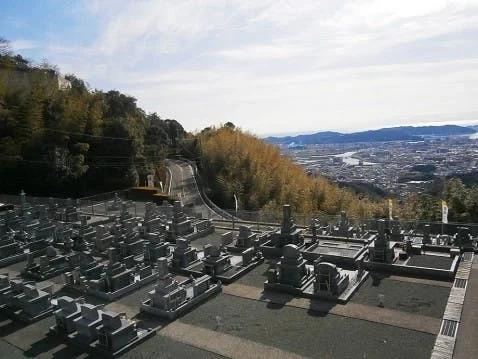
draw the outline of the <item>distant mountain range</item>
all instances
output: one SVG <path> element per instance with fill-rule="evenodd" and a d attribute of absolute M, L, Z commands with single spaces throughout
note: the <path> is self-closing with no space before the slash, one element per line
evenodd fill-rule
<path fill-rule="evenodd" d="M 473 128 L 454 125 L 445 125 L 441 126 L 420 126 L 416 127 L 410 126 L 406 126 L 390 128 L 385 128 L 345 134 L 331 131 L 319 132 L 313 134 L 279 137 L 268 137 L 264 140 L 276 144 L 290 144 L 292 143 L 305 145 L 312 144 L 354 143 L 357 142 L 375 142 L 398 141 L 416 141 L 421 140 L 425 137 L 436 136 L 442 137 L 447 136 L 452 136 L 472 134 L 476 132 Z"/>

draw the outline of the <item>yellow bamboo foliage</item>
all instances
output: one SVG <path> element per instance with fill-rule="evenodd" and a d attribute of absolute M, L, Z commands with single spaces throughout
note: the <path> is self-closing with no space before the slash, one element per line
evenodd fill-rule
<path fill-rule="evenodd" d="M 323 177 L 311 178 L 302 168 L 280 153 L 279 148 L 253 135 L 231 127 L 211 128 L 199 135 L 201 147 L 203 174 L 207 180 L 212 196 L 224 206 L 233 208 L 233 194 L 237 195 L 241 208 L 255 210 L 278 210 L 285 203 L 289 203 L 297 213 L 314 213 L 337 214 L 344 209 L 352 216 L 366 217 L 382 214 L 384 204 L 373 202 L 367 198 L 360 198 L 349 190 L 340 188 Z"/>

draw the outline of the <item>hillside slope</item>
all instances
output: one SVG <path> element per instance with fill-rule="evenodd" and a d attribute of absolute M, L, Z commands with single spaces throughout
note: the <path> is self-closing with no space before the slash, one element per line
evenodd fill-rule
<path fill-rule="evenodd" d="M 303 144 L 322 144 L 345 143 L 368 142 L 405 141 L 416 141 L 428 136 L 450 136 L 463 135 L 475 133 L 475 129 L 454 125 L 444 125 L 442 126 L 420 126 L 416 127 L 410 126 L 387 128 L 345 134 L 337 132 L 332 132 L 328 131 L 305 135 L 290 136 L 282 137 L 267 137 L 266 140 L 271 143 L 280 144 L 298 143 Z"/>
<path fill-rule="evenodd" d="M 310 178 L 303 169 L 294 163 L 288 158 L 281 155 L 278 148 L 254 136 L 230 127 L 204 130 L 199 136 L 200 150 L 199 156 L 201 160 L 199 164 L 211 197 L 220 207 L 229 208 L 234 208 L 234 194 L 238 197 L 240 209 L 263 210 L 277 210 L 285 203 L 291 204 L 295 211 L 313 213 L 338 214 L 342 210 L 346 210 L 350 215 L 359 216 L 369 216 L 382 214 L 384 205 L 380 202 L 373 202 L 365 198 L 360 198 L 349 190 L 343 189 L 323 178 Z"/>
<path fill-rule="evenodd" d="M 170 153 L 175 151 L 186 134 L 181 125 L 173 120 L 163 120 L 155 114 L 146 114 L 136 103 L 136 99 L 116 91 L 91 91 L 85 82 L 73 75 L 62 77 L 54 67 L 35 66 L 21 56 L 4 50 L 0 54 L 0 192 L 19 193 L 21 188 L 34 195 L 81 196 L 100 191 L 108 191 L 145 183 L 146 175 L 155 173 L 158 164 Z"/>

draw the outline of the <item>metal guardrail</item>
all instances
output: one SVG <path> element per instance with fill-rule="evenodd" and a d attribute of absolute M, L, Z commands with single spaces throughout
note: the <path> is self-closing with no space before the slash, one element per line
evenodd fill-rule
<path fill-rule="evenodd" d="M 442 222 L 421 220 L 397 220 L 402 230 L 409 231 L 415 231 L 422 232 L 425 225 L 430 225 L 430 233 L 435 234 L 443 234 L 454 235 L 457 231 L 457 227 L 468 227 L 473 236 L 478 236 L 478 224 L 474 223 L 468 223 L 450 222 L 444 225 Z M 282 223 L 282 212 L 251 211 L 245 210 L 237 210 L 237 220 L 250 222 L 251 224 L 258 225 L 273 223 Z M 296 224 L 300 227 L 306 227 L 310 226 L 312 220 L 316 219 L 321 226 L 336 225 L 340 224 L 340 215 L 333 215 L 306 213 L 293 213 L 292 216 Z M 378 218 L 363 218 L 349 217 L 348 219 L 350 226 L 356 227 L 364 225 L 369 229 L 373 230 L 377 230 L 377 222 Z M 231 215 L 235 215 L 236 211 L 231 209 L 226 211 Z"/>
<path fill-rule="evenodd" d="M 204 186 L 196 164 L 191 161 L 185 161 L 192 167 L 193 171 L 194 177 L 199 194 L 202 199 L 206 204 L 210 208 L 219 215 L 225 218 L 232 220 L 234 217 L 234 215 L 229 213 L 216 205 L 207 195 L 204 190 Z"/>
<path fill-rule="evenodd" d="M 126 200 L 128 197 L 129 188 L 125 189 L 124 189 L 107 192 L 101 193 L 94 195 L 80 198 L 81 201 L 100 202 L 104 201 L 111 200 L 115 197 L 116 194 L 122 199 Z"/>
<path fill-rule="evenodd" d="M 258 227 L 267 224 L 280 224 L 282 221 L 282 212 L 275 212 L 240 210 L 237 211 L 233 210 L 221 209 L 216 205 L 205 195 L 199 179 L 197 186 L 203 200 L 212 210 L 203 218 L 208 219 L 218 219 L 217 214 L 225 220 L 247 223 Z M 117 193 L 122 200 L 128 200 L 128 189 L 122 189 L 77 199 L 53 198 L 53 202 L 61 207 L 66 206 L 70 203 L 76 206 L 85 213 L 90 213 L 94 215 L 109 215 L 118 213 L 118 209 L 111 209 L 109 205 Z M 465 227 L 469 228 L 471 233 L 474 237 L 478 237 L 478 224 L 474 223 L 464 223 L 456 222 L 444 224 L 440 222 L 433 222 L 421 220 L 399 220 L 401 228 L 406 231 L 414 231 L 422 232 L 425 225 L 430 225 L 430 233 L 435 234 L 443 234 L 454 235 L 457 231 L 457 227 Z M 312 219 L 317 219 L 320 225 L 337 225 L 340 221 L 340 215 L 333 215 L 306 213 L 293 213 L 293 217 L 296 224 L 301 227 L 308 227 L 311 223 Z M 357 227 L 365 224 L 368 229 L 376 229 L 376 218 L 356 218 L 352 217 L 348 218 L 350 226 Z M 48 205 L 51 201 L 51 197 L 43 197 L 25 196 L 25 201 L 31 205 L 38 204 Z M 21 196 L 17 195 L 12 195 L 0 194 L 0 202 L 13 204 L 18 206 L 21 202 Z M 131 202 L 130 212 L 136 215 L 142 215 L 144 210 L 144 204 L 139 202 Z M 185 208 L 184 211 L 189 215 L 194 215 L 194 208 Z M 197 168 L 192 164 L 195 175 L 197 174 Z"/>
<path fill-rule="evenodd" d="M 61 198 L 43 197 L 29 196 L 25 196 L 25 201 L 30 204 L 47 205 L 50 203 L 50 200 L 54 200 L 54 202 L 61 206 L 67 206 L 68 201 L 72 201 L 73 205 L 76 201 L 72 199 Z M 6 204 L 21 205 L 21 195 L 14 195 L 0 194 L 0 202 Z"/>
<path fill-rule="evenodd" d="M 178 158 L 190 164 L 193 169 L 193 171 L 199 193 L 204 202 L 214 211 L 226 219 L 233 220 L 251 222 L 258 226 L 267 223 L 281 223 L 282 219 L 282 212 L 266 212 L 262 211 L 234 210 L 223 209 L 219 207 L 209 198 L 205 192 L 203 183 L 195 162 L 182 158 Z M 452 235 L 456 233 L 457 227 L 468 227 L 473 236 L 478 236 L 478 224 L 456 222 L 444 224 L 441 222 L 433 222 L 421 220 L 399 220 L 400 226 L 403 230 L 408 231 L 416 230 L 422 231 L 425 225 L 430 225 L 430 232 Z M 319 213 L 315 214 L 309 214 L 297 213 L 293 215 L 296 224 L 302 227 L 308 227 L 313 219 L 318 220 L 319 224 L 326 225 L 337 225 L 340 221 L 340 215 L 328 215 Z M 365 225 L 370 229 L 376 229 L 376 224 L 377 218 L 356 218 L 352 217 L 348 218 L 350 225 L 356 227 Z"/>

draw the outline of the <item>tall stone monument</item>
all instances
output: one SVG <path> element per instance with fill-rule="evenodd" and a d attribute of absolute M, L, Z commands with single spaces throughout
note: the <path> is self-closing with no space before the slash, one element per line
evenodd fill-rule
<path fill-rule="evenodd" d="M 374 241 L 369 247 L 369 257 L 371 261 L 375 262 L 392 263 L 394 258 L 394 251 L 392 246 L 390 242 L 390 236 L 386 227 L 386 221 L 383 219 L 377 220 L 378 232 L 377 238 Z"/>
<path fill-rule="evenodd" d="M 276 247 L 281 248 L 289 244 L 299 245 L 303 244 L 304 240 L 303 236 L 301 234 L 301 230 L 298 229 L 294 222 L 292 218 L 291 211 L 291 206 L 287 204 L 283 206 L 283 218 L 281 226 L 280 232 L 276 232 L 272 234 L 271 238 Z"/>

